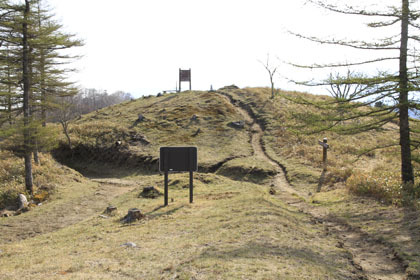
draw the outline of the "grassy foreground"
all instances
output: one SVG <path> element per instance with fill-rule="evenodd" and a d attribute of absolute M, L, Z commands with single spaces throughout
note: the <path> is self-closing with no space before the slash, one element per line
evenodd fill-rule
<path fill-rule="evenodd" d="M 355 276 L 348 252 L 336 246 L 336 240 L 323 234 L 323 225 L 314 225 L 308 216 L 284 204 L 268 192 L 268 187 L 249 183 L 234 181 L 218 175 L 197 173 L 195 177 L 195 200 L 193 204 L 188 203 L 188 189 L 182 188 L 189 182 L 186 174 L 171 175 L 170 197 L 171 201 L 169 207 L 161 207 L 163 199 L 151 199 L 137 198 L 142 187 L 150 185 L 161 186 L 163 178 L 158 175 L 134 177 L 129 179 L 139 184 L 137 188 L 109 202 L 118 207 L 118 215 L 107 218 L 99 217 L 100 212 L 93 214 L 81 222 L 58 230 L 18 242 L 0 245 L 0 279 L 187 279 L 350 279 Z M 129 225 L 122 225 L 119 220 L 132 206 L 141 209 L 147 218 Z M 138 247 L 123 246 L 128 242 L 134 242 Z M 73 193 L 77 193 L 81 186 L 73 186 Z M 35 210 L 25 215 L 36 215 Z M 0 226 L 6 223 L 2 220 Z"/>

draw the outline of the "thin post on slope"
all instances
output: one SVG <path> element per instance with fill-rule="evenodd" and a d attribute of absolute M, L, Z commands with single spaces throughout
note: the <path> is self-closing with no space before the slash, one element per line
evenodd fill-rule
<path fill-rule="evenodd" d="M 327 138 L 324 138 L 323 141 L 318 140 L 318 144 L 322 146 L 323 148 L 323 160 L 322 158 L 323 164 L 323 168 L 319 182 L 317 189 L 317 192 L 320 192 L 321 188 L 325 178 L 325 174 L 327 169 L 327 151 L 329 147 Z"/>

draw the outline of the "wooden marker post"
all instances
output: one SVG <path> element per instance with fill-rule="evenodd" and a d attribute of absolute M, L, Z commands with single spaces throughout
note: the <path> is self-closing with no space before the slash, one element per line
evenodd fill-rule
<path fill-rule="evenodd" d="M 327 143 L 327 138 L 324 138 L 323 141 L 320 141 L 319 139 L 318 143 L 322 146 L 323 146 L 323 170 L 326 170 L 327 162 L 327 151 L 329 147 L 329 145 Z"/>
<path fill-rule="evenodd" d="M 325 176 L 325 175 L 327 168 L 327 151 L 329 147 L 329 146 L 327 143 L 327 138 L 324 138 L 323 141 L 318 140 L 318 144 L 322 146 L 323 148 L 323 169 L 319 182 L 317 189 L 317 192 L 320 192 Z"/>

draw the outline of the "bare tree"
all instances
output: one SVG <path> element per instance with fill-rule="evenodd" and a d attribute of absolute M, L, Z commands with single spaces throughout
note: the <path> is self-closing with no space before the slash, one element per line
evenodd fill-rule
<path fill-rule="evenodd" d="M 76 114 L 74 109 L 75 105 L 74 100 L 76 99 L 72 96 L 67 96 L 69 97 L 64 97 L 60 98 L 60 101 L 59 108 L 57 111 L 58 120 L 62 127 L 68 143 L 69 149 L 72 150 L 72 142 L 69 133 L 69 122 L 74 118 Z"/>
<path fill-rule="evenodd" d="M 267 58 L 265 63 L 264 63 L 261 61 L 259 61 L 264 67 L 268 73 L 269 75 L 271 87 L 271 98 L 273 99 L 275 95 L 274 82 L 274 76 L 278 68 L 278 65 L 274 66 L 270 65 L 270 59 L 269 54 L 267 54 Z"/>

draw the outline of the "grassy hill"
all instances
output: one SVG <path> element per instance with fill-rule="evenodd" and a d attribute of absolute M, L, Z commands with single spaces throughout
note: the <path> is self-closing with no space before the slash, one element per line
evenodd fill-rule
<path fill-rule="evenodd" d="M 381 172 L 392 174 L 398 171 L 398 153 L 392 148 L 363 155 L 355 165 L 359 149 L 397 136 L 396 126 L 391 124 L 383 130 L 356 136 L 342 136 L 332 133 L 308 136 L 297 135 L 291 128 L 294 123 L 293 112 L 309 109 L 280 97 L 270 99 L 271 91 L 265 88 L 236 89 L 232 87 L 213 92 L 194 91 L 146 97 L 103 109 L 80 117 L 70 123 L 70 135 L 74 149 L 70 152 L 64 137 L 54 156 L 61 165 L 45 154 L 38 169 L 38 188 L 48 182 L 54 185 L 54 193 L 41 205 L 22 215 L 0 219 L 0 279 L 28 278 L 57 279 L 376 279 L 400 279 L 420 276 L 420 221 L 417 209 L 394 207 L 401 204 L 380 183 L 376 193 L 369 191 L 358 197 L 362 174 L 376 174 L 376 178 L 382 178 Z M 147 199 L 138 196 L 144 187 L 153 186 L 162 192 L 164 178 L 156 172 L 160 146 L 193 145 L 198 147 L 199 172 L 195 173 L 195 195 L 193 204 L 188 204 L 188 174 L 170 174 L 169 207 L 162 207 L 163 198 Z M 17 158 L 9 152 L 0 169 L 3 190 L 13 185 L 19 193 L 22 189 L 22 171 Z M 321 149 L 317 141 L 327 136 L 331 147 L 325 183 L 320 193 L 314 193 L 321 174 Z M 140 208 L 146 218 L 131 224 L 123 224 L 120 219 L 133 207 Z M 102 213 L 108 205 L 115 205 L 119 210 L 113 217 Z M 281 172 L 279 166 L 284 168 L 289 182 L 274 182 Z M 90 178 L 86 178 L 62 164 L 69 165 Z M 281 92 L 290 96 L 302 94 L 293 92 Z M 324 96 L 310 96 L 315 99 L 329 98 Z M 252 123 L 255 119 L 262 131 Z M 396 179 L 390 190 L 399 184 Z M 255 150 L 255 145 L 261 146 L 261 151 Z"/>
<path fill-rule="evenodd" d="M 328 131 L 321 133 L 309 135 L 300 134 L 296 132 L 296 114 L 317 109 L 312 107 L 294 103 L 288 99 L 298 96 L 303 97 L 309 100 L 319 101 L 331 99 L 332 97 L 294 92 L 280 91 L 275 99 L 270 99 L 271 91 L 267 88 L 246 88 L 227 91 L 223 92 L 233 101 L 246 108 L 264 127 L 263 145 L 269 155 L 285 167 L 289 181 L 297 187 L 309 191 L 314 189 L 314 185 L 318 183 L 322 169 L 322 148 L 317 142 L 326 137 L 330 146 L 328 153 L 328 170 L 325 182 L 326 187 L 332 189 L 344 184 L 351 177 L 353 192 L 373 196 L 390 203 L 401 204 L 401 197 L 397 195 L 400 187 L 400 159 L 398 146 L 369 151 L 375 147 L 385 146 L 392 141 L 399 141 L 399 129 L 396 124 L 390 123 L 380 130 L 375 130 L 354 135 L 342 135 Z M 372 189 L 364 191 L 361 187 L 363 183 L 372 185 Z M 413 150 L 413 158 L 418 158 L 420 154 L 418 150 Z M 414 170 L 420 170 L 420 164 L 414 160 Z M 412 128 L 417 129 L 419 124 L 413 121 Z M 380 185 L 374 185 L 375 180 L 380 181 Z M 386 189 L 385 178 L 388 182 Z"/>
<path fill-rule="evenodd" d="M 245 129 L 237 129 L 229 127 L 227 123 L 242 120 L 232 104 L 219 96 L 209 92 L 197 92 L 189 93 L 183 93 L 166 95 L 159 97 L 152 97 L 139 99 L 100 110 L 83 116 L 72 124 L 70 134 L 76 147 L 75 158 L 86 157 L 90 160 L 112 161 L 114 163 L 135 167 L 137 165 L 152 164 L 155 168 L 159 153 L 159 147 L 167 145 L 193 145 L 198 147 L 200 169 L 207 170 L 214 168 L 217 164 L 233 158 L 246 156 L 252 153 L 249 143 L 249 135 Z M 115 145 L 117 141 L 121 141 L 120 147 Z M 139 114 L 145 119 L 139 121 Z"/>

